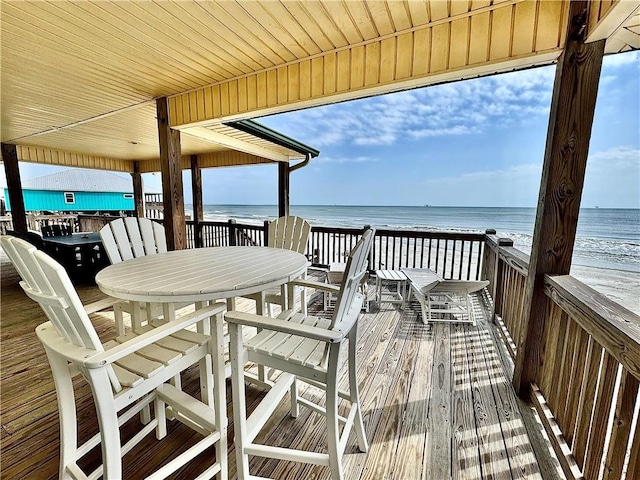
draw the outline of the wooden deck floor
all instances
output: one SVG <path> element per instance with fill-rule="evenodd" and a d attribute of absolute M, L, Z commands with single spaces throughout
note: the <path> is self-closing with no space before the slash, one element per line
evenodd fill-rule
<path fill-rule="evenodd" d="M 422 325 L 415 306 L 402 311 L 388 304 L 363 315 L 359 329 L 359 374 L 365 426 L 370 446 L 369 454 L 358 453 L 353 433 L 344 457 L 346 479 L 414 479 L 483 478 L 510 479 L 551 477 L 556 473 L 540 465 L 533 451 L 518 404 L 506 375 L 492 329 L 486 322 L 480 302 L 476 298 L 475 313 L 479 323 L 476 327 L 444 324 Z M 57 407 L 54 386 L 44 352 L 33 331 L 45 319 L 39 308 L 20 291 L 15 272 L 2 254 L 1 379 L 1 438 L 0 475 L 4 478 L 57 478 L 59 441 Z M 298 419 L 290 418 L 285 400 L 278 408 L 276 419 L 266 426 L 260 437 L 270 444 L 323 451 L 325 443 L 324 419 L 303 408 Z M 168 438 L 158 443 L 152 435 L 125 458 L 125 478 L 142 478 L 167 457 L 176 455 L 193 437 L 192 431 L 181 425 L 171 425 Z M 252 459 L 252 473 L 280 479 L 330 478 L 327 468 L 270 460 Z M 81 419 L 80 436 L 83 440 L 97 428 L 89 389 L 80 378 L 75 382 L 81 393 L 77 401 Z M 113 322 L 109 315 L 99 314 L 92 318 L 103 341 L 114 335 Z M 193 478 L 211 459 L 206 451 L 194 465 L 180 472 L 179 478 Z M 96 287 L 80 287 L 79 292 L 84 302 L 99 300 L 103 296 Z M 183 384 L 188 391 L 197 392 L 196 371 L 186 373 Z M 235 476 L 232 424 L 229 432 L 230 478 Z M 248 386 L 248 405 L 251 410 L 262 391 Z M 100 458 L 97 450 L 88 457 L 86 464 L 95 464 Z M 137 427 L 135 418 L 122 435 L 127 437 Z M 310 386 L 302 395 L 312 396 L 318 393 Z M 322 302 L 318 297 L 314 304 L 318 309 Z M 229 419 L 232 414 L 229 394 Z"/>

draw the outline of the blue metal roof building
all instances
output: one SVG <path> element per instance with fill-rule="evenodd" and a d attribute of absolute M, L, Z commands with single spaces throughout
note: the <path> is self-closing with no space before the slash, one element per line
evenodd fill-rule
<path fill-rule="evenodd" d="M 72 169 L 44 176 L 22 182 L 25 211 L 93 212 L 100 211 L 123 211 L 134 210 L 134 201 L 132 180 L 109 172 L 85 169 Z M 4 192 L 7 210 L 11 210 L 7 188 Z"/>

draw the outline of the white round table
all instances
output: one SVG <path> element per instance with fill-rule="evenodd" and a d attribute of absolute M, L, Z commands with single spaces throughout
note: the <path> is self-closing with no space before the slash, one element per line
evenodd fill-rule
<path fill-rule="evenodd" d="M 146 256 L 111 265 L 97 274 L 96 283 L 103 292 L 114 297 L 138 302 L 159 303 L 173 303 L 198 302 L 233 298 L 262 291 L 282 285 L 303 275 L 307 268 L 307 260 L 302 254 L 288 250 L 264 247 L 239 246 L 235 247 L 216 247 L 180 250 Z"/>

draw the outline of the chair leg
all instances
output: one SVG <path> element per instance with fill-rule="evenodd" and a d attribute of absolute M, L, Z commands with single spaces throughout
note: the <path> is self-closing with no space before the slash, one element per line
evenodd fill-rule
<path fill-rule="evenodd" d="M 244 378 L 244 365 L 246 362 L 246 352 L 242 343 L 242 327 L 235 324 L 229 324 L 230 342 L 230 351 L 232 371 L 231 382 L 234 420 L 237 475 L 238 480 L 242 480 L 249 477 L 249 465 L 248 456 L 245 452 L 245 445 L 247 442 L 247 428 L 246 405 Z"/>
<path fill-rule="evenodd" d="M 291 415 L 293 418 L 297 418 L 299 414 L 299 409 L 297 389 L 297 378 L 295 378 L 290 388 L 291 410 Z"/>
<path fill-rule="evenodd" d="M 331 478 L 334 480 L 340 480 L 344 478 L 341 460 L 342 454 L 339 447 L 340 432 L 338 418 L 338 366 L 339 344 L 334 344 L 330 346 L 329 355 L 329 366 L 327 374 L 326 395 L 326 418 L 328 431 L 327 432 L 329 461 L 329 465 L 331 470 Z"/>
<path fill-rule="evenodd" d="M 214 407 L 216 424 L 220 433 L 220 439 L 217 443 L 216 448 L 216 457 L 220 465 L 221 470 L 218 476 L 218 480 L 227 480 L 228 476 L 227 437 L 228 423 L 226 406 L 226 399 L 224 354 L 225 340 L 223 330 L 223 319 L 221 313 L 211 319 L 212 323 L 210 329 L 213 335 L 214 351 L 210 352 L 211 365 L 213 372 L 213 377 L 208 380 L 212 382 L 213 391 L 210 405 Z"/>
<path fill-rule="evenodd" d="M 354 426 L 356 430 L 356 434 L 359 448 L 361 452 L 368 452 L 368 444 L 364 427 L 357 378 L 357 365 L 356 361 L 357 341 L 357 324 L 351 331 L 348 336 L 349 340 L 349 357 L 348 361 L 349 375 L 349 381 L 350 385 L 349 390 L 351 403 L 356 405 L 357 412 L 354 422 Z"/>
<path fill-rule="evenodd" d="M 59 475 L 61 479 L 68 479 L 72 478 L 67 469 L 67 466 L 75 463 L 77 459 L 77 419 L 75 405 L 75 399 L 72 380 L 67 361 L 47 351 L 47 355 L 54 379 L 57 395 L 59 413 L 60 435 L 60 464 Z"/>
<path fill-rule="evenodd" d="M 109 379 L 107 374 L 106 369 L 87 369 L 87 377 L 93 393 L 100 433 L 103 465 L 103 478 L 122 478 L 122 468 L 120 436 L 117 413 Z"/>

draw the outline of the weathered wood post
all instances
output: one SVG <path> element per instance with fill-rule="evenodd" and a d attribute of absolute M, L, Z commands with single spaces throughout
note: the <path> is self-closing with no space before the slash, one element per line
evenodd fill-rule
<path fill-rule="evenodd" d="M 10 204 L 13 230 L 20 234 L 26 234 L 28 230 L 26 216 L 24 201 L 22 193 L 21 182 L 18 162 L 17 149 L 16 145 L 3 143 L 1 145 L 2 160 L 5 166 L 5 173 Z"/>
<path fill-rule="evenodd" d="M 289 195 L 290 187 L 290 167 L 288 162 L 278 162 L 278 217 L 289 215 L 290 207 L 289 203 L 290 199 Z"/>
<path fill-rule="evenodd" d="M 265 220 L 263 225 L 264 231 L 264 246 L 269 246 L 269 223 L 271 223 L 267 220 Z"/>
<path fill-rule="evenodd" d="M 237 229 L 236 222 L 233 218 L 228 220 L 229 228 L 229 245 L 232 246 L 237 246 Z"/>
<path fill-rule="evenodd" d="M 163 202 L 164 224 L 168 250 L 186 249 L 186 230 L 182 176 L 181 159 L 180 132 L 169 127 L 169 111 L 168 100 L 165 96 L 156 100 L 160 157 L 163 191 Z"/>
<path fill-rule="evenodd" d="M 133 184 L 134 205 L 135 213 L 136 217 L 142 218 L 145 216 L 144 207 L 144 198 L 142 177 L 139 171 L 139 166 L 138 162 L 134 162 L 134 171 L 135 172 L 131 173 Z"/>
<path fill-rule="evenodd" d="M 203 220 L 203 207 L 202 180 L 201 169 L 198 165 L 198 155 L 191 155 L 190 159 L 191 173 L 192 196 L 194 220 L 194 239 L 195 247 L 198 248 L 203 246 L 202 226 L 201 223 Z"/>
<path fill-rule="evenodd" d="M 520 396 L 525 398 L 529 396 L 531 383 L 535 380 L 539 367 L 542 331 L 544 326 L 546 300 L 543 288 L 544 274 L 568 274 L 570 270 L 590 139 L 605 42 L 602 40 L 588 44 L 584 43 L 588 6 L 587 1 L 572 1 L 569 8 L 569 23 L 565 48 L 559 58 L 556 71 L 542 175 L 528 275 L 526 282 L 524 309 L 524 324 L 517 342 L 517 355 L 513 381 L 514 387 Z"/>

